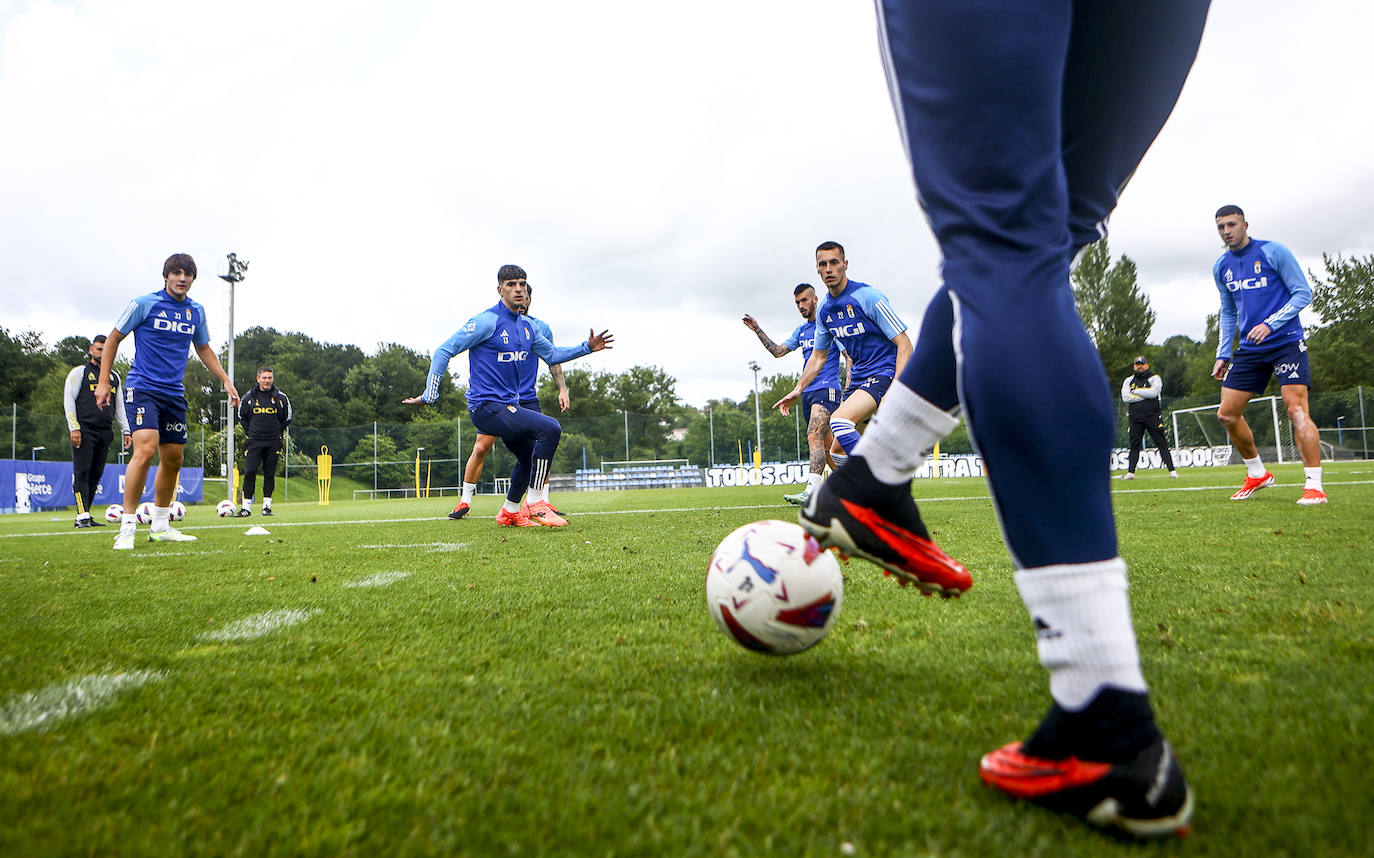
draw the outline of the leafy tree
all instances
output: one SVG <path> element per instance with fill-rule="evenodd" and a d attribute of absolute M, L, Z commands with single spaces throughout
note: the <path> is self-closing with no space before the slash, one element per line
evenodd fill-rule
<path fill-rule="evenodd" d="M 1309 271 L 1313 287 L 1312 309 L 1321 317 L 1323 324 L 1307 330 L 1313 385 L 1330 391 L 1374 384 L 1374 366 L 1370 363 L 1374 352 L 1374 255 L 1349 259 L 1322 254 L 1326 277 L 1320 277 Z"/>
<path fill-rule="evenodd" d="M 1107 240 L 1103 239 L 1085 249 L 1072 273 L 1075 301 L 1078 312 L 1098 352 L 1109 379 L 1122 378 L 1130 372 L 1132 359 L 1145 346 L 1156 319 L 1148 298 L 1138 286 L 1136 264 L 1125 254 L 1113 265 Z"/>
<path fill-rule="evenodd" d="M 0 326 L 0 401 L 7 403 L 16 403 L 22 408 L 27 408 L 36 383 L 48 373 L 55 364 L 55 359 L 46 347 L 39 333 L 31 330 L 13 336 L 6 328 Z"/>
<path fill-rule="evenodd" d="M 345 464 L 371 465 L 374 460 L 374 440 L 376 460 L 380 463 L 376 466 L 378 488 L 414 487 L 414 468 L 412 463 L 388 435 L 369 433 L 363 437 L 355 448 L 344 460 Z M 369 468 L 345 468 L 342 473 L 360 483 L 367 484 L 373 480 Z"/>
<path fill-rule="evenodd" d="M 353 422 L 364 422 L 369 419 L 400 423 L 409 421 L 414 415 L 414 410 L 402 404 L 402 400 L 424 391 L 428 375 L 430 360 L 417 352 L 397 344 L 384 344 L 377 354 L 364 359 L 362 363 L 348 371 L 343 382 L 343 391 L 347 401 L 348 414 Z M 436 408 L 451 410 L 452 396 L 441 396 Z"/>

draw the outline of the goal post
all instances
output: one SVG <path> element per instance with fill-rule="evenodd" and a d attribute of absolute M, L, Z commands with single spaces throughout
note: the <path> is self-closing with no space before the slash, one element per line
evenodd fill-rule
<path fill-rule="evenodd" d="M 1243 414 L 1254 435 L 1256 445 L 1262 455 L 1271 451 L 1277 463 L 1294 460 L 1297 456 L 1291 423 L 1278 395 L 1253 397 L 1246 405 Z M 1214 447 L 1230 444 L 1229 438 L 1216 415 L 1218 404 L 1173 410 L 1171 416 L 1175 447 L 1200 445 Z"/>

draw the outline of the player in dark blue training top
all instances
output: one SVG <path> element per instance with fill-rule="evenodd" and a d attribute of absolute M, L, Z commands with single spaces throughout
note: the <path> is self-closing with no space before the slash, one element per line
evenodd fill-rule
<path fill-rule="evenodd" d="M 591 330 L 588 339 L 577 347 L 557 348 L 520 312 L 529 287 L 524 269 L 508 264 L 497 271 L 499 303 L 471 319 L 434 351 L 425 393 L 402 401 L 410 406 L 437 400 L 451 358 L 466 350 L 469 354 L 470 377 L 467 396 L 471 418 L 478 432 L 499 437 L 516 458 L 507 498 L 496 520 L 502 526 L 562 526 L 567 524 L 547 502 L 549 466 L 561 436 L 561 427 L 555 419 L 520 404 L 526 363 L 541 358 L 551 366 L 611 347 L 614 338 L 605 330 L 600 335 Z M 520 509 L 527 488 L 531 493 L 528 515 Z"/>
<path fill-rule="evenodd" d="M 496 440 L 496 436 L 479 433 L 464 468 L 464 480 L 460 500 L 448 517 L 454 520 L 462 519 L 469 513 L 482 472 L 486 455 Z M 519 401 L 521 406 L 536 411 L 542 411 L 536 391 L 538 360 L 530 360 L 521 363 Z M 524 301 L 519 310 L 525 315 L 538 332 L 553 343 L 552 329 L 546 322 L 530 315 L 532 296 L 532 285 L 526 283 Z M 570 397 L 561 363 L 549 365 L 550 374 L 558 389 L 558 400 L 561 411 L 566 412 L 570 406 Z M 527 504 L 521 507 L 528 514 Z"/>
<path fill-rule="evenodd" d="M 828 359 L 833 342 L 843 349 L 849 360 L 849 380 L 840 406 L 832 412 L 830 424 L 834 439 L 831 453 L 836 465 L 842 465 L 860 439 L 860 427 L 872 416 L 896 375 L 901 372 L 912 352 L 905 324 L 892 309 L 886 296 L 873 286 L 847 278 L 848 263 L 843 246 L 832 240 L 818 246 L 815 253 L 817 269 L 828 291 L 818 309 L 814 349 L 795 388 L 773 405 L 785 414 L 818 375 Z"/>
<path fill-rule="evenodd" d="M 1194 805 L 1186 781 L 1156 723 L 1139 661 L 1128 600 L 1126 567 L 1118 551 L 1106 463 L 1114 440 L 1114 412 L 1102 363 L 1075 310 L 1069 267 L 1078 250 L 1099 238 L 1121 191 L 1171 111 L 1194 59 L 1207 13 L 1207 0 L 1131 4 L 1109 0 L 878 0 L 884 63 L 922 206 L 941 249 L 943 284 L 927 310 L 913 355 L 853 454 L 812 496 L 801 523 L 825 542 L 869 558 L 928 590 L 954 595 L 972 585 L 967 572 L 931 543 L 911 496 L 911 479 L 933 444 L 954 428 L 960 408 L 987 467 L 994 503 L 1017 572 L 1014 578 L 1037 633 L 1040 659 L 1049 672 L 1051 709 L 1025 743 L 1011 743 L 982 757 L 983 780 L 1008 794 L 1142 837 L 1185 830 Z M 1052 385 L 1009 383 L 1007 369 L 1029 356 L 1054 370 Z"/>
<path fill-rule="evenodd" d="M 1312 291 L 1298 262 L 1288 248 L 1276 242 L 1254 239 L 1248 236 L 1248 223 L 1240 206 L 1226 205 L 1216 212 L 1216 227 L 1227 248 L 1214 264 L 1213 275 L 1221 300 L 1219 342 L 1213 376 L 1223 382 L 1218 417 L 1247 467 L 1247 479 L 1231 499 L 1243 501 L 1274 482 L 1274 476 L 1265 468 L 1242 410 L 1253 396 L 1262 393 L 1271 378 L 1276 375 L 1305 470 L 1306 484 L 1299 505 L 1319 505 L 1328 502 L 1322 486 L 1319 432 L 1308 411 L 1309 363 L 1299 312 L 1311 302 Z M 1238 329 L 1241 335 L 1239 346 L 1233 345 Z"/>
<path fill-rule="evenodd" d="M 841 347 L 830 351 L 819 373 L 802 393 L 802 413 L 807 417 L 807 436 L 810 455 L 810 472 L 805 490 L 796 494 L 785 494 L 784 499 L 793 504 L 804 505 L 813 489 L 820 484 L 827 461 L 827 448 L 832 439 L 829 424 L 831 413 L 842 401 L 841 364 Z M 819 303 L 814 287 L 805 282 L 793 288 L 794 302 L 804 321 L 780 344 L 773 342 L 750 314 L 744 315 L 742 320 L 758 337 L 765 348 L 777 358 L 801 348 L 804 368 L 814 348 L 817 310 Z"/>
<path fill-rule="evenodd" d="M 195 262 L 188 254 L 174 254 L 163 263 L 164 289 L 133 299 L 119 318 L 104 347 L 100 376 L 95 393 L 97 404 L 103 407 L 110 397 L 109 378 L 120 343 L 131 333 L 135 338 L 134 360 L 125 382 L 125 410 L 132 431 L 133 449 L 126 471 L 123 519 L 113 548 L 120 550 L 133 549 L 136 532 L 136 511 L 155 452 L 158 458 L 153 517 L 148 539 L 157 542 L 193 541 L 197 538 L 169 526 L 169 507 L 175 497 L 187 436 L 187 404 L 184 393 L 184 379 L 189 352 L 193 349 L 207 368 L 222 382 L 234 407 L 239 403 L 238 393 L 209 344 L 209 332 L 203 307 L 187 297 L 197 273 Z"/>

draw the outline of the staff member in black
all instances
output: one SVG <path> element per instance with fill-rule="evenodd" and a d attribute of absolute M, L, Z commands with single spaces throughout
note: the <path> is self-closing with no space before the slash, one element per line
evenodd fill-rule
<path fill-rule="evenodd" d="M 250 516 L 258 471 L 261 466 L 263 477 L 263 494 L 262 515 L 271 516 L 272 495 L 275 485 L 275 473 L 283 443 L 283 436 L 292 419 L 292 409 L 288 396 L 274 385 L 274 370 L 269 367 L 261 367 L 257 373 L 257 385 L 244 395 L 239 406 L 239 419 L 244 428 L 247 439 L 242 487 L 242 503 L 237 515 L 241 517 Z"/>
<path fill-rule="evenodd" d="M 107 455 L 113 440 L 111 420 L 116 419 L 122 429 L 122 449 L 129 449 L 132 440 L 125 410 L 119 375 L 112 370 L 109 381 L 111 390 L 115 393 L 103 409 L 96 404 L 94 393 L 98 380 L 106 335 L 97 335 L 89 347 L 90 360 L 85 364 L 73 368 L 67 377 L 64 389 L 64 406 L 73 453 L 73 488 L 77 509 L 75 527 L 82 528 L 105 526 L 104 522 L 91 518 L 90 509 L 106 465 Z"/>
<path fill-rule="evenodd" d="M 1169 472 L 1170 478 L 1178 478 L 1168 442 L 1163 431 L 1161 408 L 1162 379 L 1150 371 L 1148 360 L 1142 355 L 1135 359 L 1133 365 L 1134 373 L 1123 381 L 1121 392 L 1122 401 L 1128 404 L 1129 440 L 1128 471 L 1122 479 L 1135 479 L 1135 471 L 1142 446 L 1143 435 L 1148 432 L 1161 454 L 1163 463 Z"/>

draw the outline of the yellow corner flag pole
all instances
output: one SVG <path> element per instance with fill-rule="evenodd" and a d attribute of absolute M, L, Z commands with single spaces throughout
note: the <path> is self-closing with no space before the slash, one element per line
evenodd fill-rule
<path fill-rule="evenodd" d="M 332 480 L 332 457 L 328 452 L 328 446 L 322 446 L 317 461 L 317 466 L 319 493 L 318 505 L 330 505 L 330 488 Z"/>
<path fill-rule="evenodd" d="M 237 505 L 239 502 L 240 473 L 235 462 L 232 468 L 231 477 L 232 482 L 228 488 L 227 497 L 229 500 Z"/>
<path fill-rule="evenodd" d="M 432 473 L 432 458 L 426 462 L 427 464 L 425 486 L 425 496 L 427 499 L 430 495 L 430 488 Z"/>
<path fill-rule="evenodd" d="M 932 478 L 937 478 L 941 476 L 940 459 L 940 448 L 938 442 L 934 445 L 932 453 L 933 459 L 931 474 Z"/>

